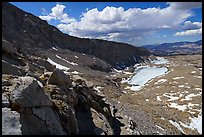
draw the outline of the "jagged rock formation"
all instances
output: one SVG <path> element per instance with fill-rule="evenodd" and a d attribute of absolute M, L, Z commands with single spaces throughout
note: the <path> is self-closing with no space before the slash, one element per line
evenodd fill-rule
<path fill-rule="evenodd" d="M 76 83 L 69 86 L 57 83 L 55 85 L 46 83 L 45 86 L 33 77 L 28 76 L 24 76 L 20 77 L 15 75 L 3 74 L 4 81 L 2 84 L 2 91 L 3 119 L 3 134 L 24 134 L 22 135 L 39 134 L 43 135 L 48 134 L 48 135 L 83 134 L 98 134 L 97 130 L 103 131 L 104 134 L 112 134 L 111 122 L 112 114 L 111 116 L 110 105 L 106 103 L 101 99 L 104 98 L 96 94 L 93 88 L 87 86 L 85 81 L 81 79 L 82 83 Z M 109 125 L 109 128 L 104 126 L 104 130 L 98 127 L 92 126 L 95 125 L 91 123 L 90 119 L 86 119 L 87 117 L 91 117 L 92 113 L 91 108 L 94 109 L 97 115 L 102 115 L 104 123 Z M 11 133 L 10 130 L 6 131 L 9 126 L 10 122 L 6 123 L 5 120 L 11 113 L 15 113 L 15 114 L 20 120 L 20 122 L 14 124 L 18 124 L 17 129 Z M 71 80 L 68 76 L 66 82 Z M 54 71 L 50 77 L 53 75 Z M 77 82 L 76 80 L 73 82 Z"/>
<path fill-rule="evenodd" d="M 12 5 L 8 3 L 2 3 L 2 19 L 3 17 L 2 26 L 2 39 L 9 41 L 11 45 L 15 45 L 17 51 L 21 51 L 23 53 L 33 53 L 37 50 L 41 49 L 47 49 L 58 46 L 63 49 L 68 49 L 74 52 L 78 52 L 96 56 L 102 60 L 113 66 L 123 65 L 128 66 L 132 65 L 136 63 L 144 61 L 150 54 L 149 51 L 144 48 L 138 47 L 134 47 L 128 44 L 94 39 L 89 39 L 79 38 L 71 36 L 64 34 L 55 27 L 50 25 L 46 22 L 35 16 L 29 13 L 23 11 Z"/>

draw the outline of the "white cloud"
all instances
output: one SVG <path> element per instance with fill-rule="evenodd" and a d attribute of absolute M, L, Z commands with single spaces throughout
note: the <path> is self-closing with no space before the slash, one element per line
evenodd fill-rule
<path fill-rule="evenodd" d="M 164 29 L 170 29 L 174 28 L 184 30 L 198 29 L 201 24 L 203 23 L 199 22 L 191 22 L 185 20 L 193 15 L 191 9 L 201 7 L 201 3 L 197 2 L 168 2 L 166 8 L 149 8 L 145 9 L 137 8 L 130 8 L 126 10 L 122 7 L 112 7 L 106 6 L 101 12 L 97 8 L 91 9 L 87 9 L 80 17 L 79 22 L 72 18 L 70 19 L 64 11 L 65 6 L 57 4 L 53 9 L 52 7 L 52 12 L 47 16 L 40 17 L 48 20 L 48 21 L 52 19 L 56 19 L 60 20 L 61 24 L 56 25 L 62 31 L 71 35 L 80 37 L 97 38 L 101 38 L 109 40 L 122 41 L 128 42 L 132 44 L 133 43 L 138 40 L 146 37 L 150 34 L 152 34 L 159 30 Z"/>
<path fill-rule="evenodd" d="M 44 20 L 49 21 L 53 19 L 56 20 L 58 20 L 62 23 L 69 23 L 77 21 L 73 18 L 71 18 L 65 13 L 64 12 L 64 8 L 67 6 L 62 5 L 57 3 L 56 6 L 51 9 L 52 12 L 49 14 L 44 16 L 40 16 L 38 17 Z"/>
<path fill-rule="evenodd" d="M 54 17 L 47 15 L 45 16 L 39 16 L 39 18 L 41 18 L 43 20 L 50 21 L 52 19 L 56 19 Z"/>
<path fill-rule="evenodd" d="M 202 22 L 197 22 L 185 21 L 183 27 L 184 30 L 187 30 L 198 29 L 202 27 Z"/>
<path fill-rule="evenodd" d="M 201 35 L 202 33 L 202 28 L 198 29 L 190 30 L 188 30 L 180 32 L 178 32 L 175 34 L 173 35 L 177 36 L 181 36 L 194 35 Z"/>
<path fill-rule="evenodd" d="M 185 21 L 183 26 L 180 27 L 185 31 L 177 32 L 173 35 L 175 36 L 180 36 L 195 35 L 201 35 L 202 33 L 202 22 L 197 22 Z"/>

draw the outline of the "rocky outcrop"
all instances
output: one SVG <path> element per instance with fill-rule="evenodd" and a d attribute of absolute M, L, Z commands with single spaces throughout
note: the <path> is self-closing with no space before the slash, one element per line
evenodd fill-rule
<path fill-rule="evenodd" d="M 36 79 L 32 77 L 27 76 L 25 77 L 20 77 L 16 79 L 11 80 L 11 81 L 13 84 L 10 88 L 10 93 L 9 91 L 10 96 L 9 98 L 12 103 L 12 109 L 18 111 L 22 111 L 18 108 L 36 107 L 43 106 L 52 106 L 52 102 L 44 92 L 41 88 Z"/>
<path fill-rule="evenodd" d="M 63 49 L 68 49 L 72 51 L 77 52 L 84 53 L 89 55 L 93 55 L 113 66 L 113 67 L 120 66 L 120 67 L 133 65 L 136 63 L 144 61 L 150 54 L 148 50 L 144 48 L 140 47 L 135 47 L 131 45 L 123 43 L 113 42 L 104 40 L 92 39 L 79 38 L 67 35 L 58 30 L 56 27 L 50 25 L 46 22 L 35 16 L 29 13 L 23 11 L 12 5 L 8 3 L 2 3 L 2 18 L 5 18 L 2 22 L 2 38 L 14 44 L 17 50 L 26 53 L 34 54 L 36 50 L 49 49 L 58 46 Z M 96 65 L 90 66 L 94 69 L 108 69 L 106 68 L 100 67 Z"/>
<path fill-rule="evenodd" d="M 46 73 L 49 77 L 48 82 L 45 82 L 44 85 L 39 81 L 33 77 L 29 76 L 20 76 L 10 75 L 4 74 L 3 77 L 2 90 L 3 88 L 2 97 L 2 109 L 5 113 L 3 113 L 4 117 L 3 128 L 3 134 L 12 134 L 35 135 L 55 135 L 98 134 L 113 134 L 111 124 L 112 116 L 110 110 L 110 105 L 104 102 L 102 97 L 96 94 L 91 83 L 80 77 L 75 75 L 75 79 L 72 80 L 68 74 L 64 74 L 63 71 L 57 69 L 53 72 Z M 101 119 L 105 125 L 101 127 L 97 127 L 90 118 L 91 118 L 93 112 L 103 116 L 103 119 Z M 20 121 L 15 123 L 16 124 L 14 128 L 13 133 L 6 129 L 12 124 L 12 121 L 6 124 L 5 119 L 12 119 L 5 115 L 7 113 L 11 115 L 11 112 L 17 121 Z M 74 81 L 74 85 L 72 81 Z"/>
<path fill-rule="evenodd" d="M 64 74 L 64 72 L 62 70 L 56 69 L 51 75 L 49 79 L 48 80 L 48 84 L 58 85 L 59 86 L 70 87 L 72 84 L 72 82 L 69 76 L 69 75 Z"/>
<path fill-rule="evenodd" d="M 62 134 L 66 134 L 63 130 L 63 129 L 61 125 L 60 118 L 58 115 L 57 111 L 53 109 L 53 103 L 50 99 L 49 97 L 40 86 L 35 78 L 27 76 L 23 77 L 15 78 L 11 80 L 12 86 L 10 86 L 4 90 L 3 94 L 4 98 L 4 103 L 2 104 L 8 104 L 9 101 L 9 105 L 4 105 L 4 106 L 10 107 L 12 111 L 18 111 L 14 113 L 20 113 L 20 118 L 21 128 L 20 130 L 23 135 L 27 135 L 38 134 L 38 135 L 49 134 L 55 135 Z M 5 100 L 7 99 L 8 101 Z"/>

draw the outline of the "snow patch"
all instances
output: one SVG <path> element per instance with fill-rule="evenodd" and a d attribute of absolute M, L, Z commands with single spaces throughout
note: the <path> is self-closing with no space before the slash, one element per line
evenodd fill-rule
<path fill-rule="evenodd" d="M 163 130 L 165 129 L 157 125 L 155 126 L 162 130 Z"/>
<path fill-rule="evenodd" d="M 166 120 L 164 119 L 166 118 L 162 117 L 159 119 Z"/>
<path fill-rule="evenodd" d="M 173 81 L 174 84 L 177 84 L 179 82 Z"/>
<path fill-rule="evenodd" d="M 118 72 L 116 73 L 121 73 L 122 71 L 123 70 L 118 70 L 114 68 L 114 71 Z"/>
<path fill-rule="evenodd" d="M 74 71 L 70 73 L 78 75 L 76 74 L 83 74 L 77 71 Z"/>
<path fill-rule="evenodd" d="M 167 81 L 167 79 L 161 79 L 159 80 L 153 84 L 161 84 Z"/>
<path fill-rule="evenodd" d="M 160 97 L 162 96 L 157 96 L 157 100 L 160 101 L 162 101 Z"/>
<path fill-rule="evenodd" d="M 93 88 L 95 89 L 94 90 L 98 91 L 96 92 L 102 92 L 100 90 L 104 88 L 105 87 L 98 86 Z"/>
<path fill-rule="evenodd" d="M 167 95 L 167 93 L 166 93 L 162 95 L 168 98 L 171 98 L 166 101 L 170 101 L 177 100 L 181 97 L 176 97 Z M 181 95 L 181 94 L 180 93 L 180 95 Z"/>
<path fill-rule="evenodd" d="M 184 85 L 180 85 L 177 87 L 184 87 Z"/>
<path fill-rule="evenodd" d="M 195 90 L 199 90 L 202 91 L 202 89 L 200 88 L 195 88 Z"/>
<path fill-rule="evenodd" d="M 179 105 L 176 103 L 170 103 L 169 102 L 168 107 L 173 108 L 175 108 L 179 110 L 183 111 L 188 108 L 187 107 L 186 105 Z"/>
<path fill-rule="evenodd" d="M 192 71 L 191 74 L 195 74 L 196 72 L 197 71 Z"/>
<path fill-rule="evenodd" d="M 123 71 L 123 73 L 129 75 L 133 74 L 134 73 Z"/>
<path fill-rule="evenodd" d="M 203 93 L 201 92 L 198 94 L 194 94 L 192 93 L 184 97 L 186 98 L 182 99 L 181 100 L 181 101 L 188 100 L 192 100 L 192 97 L 196 97 L 201 95 Z"/>
<path fill-rule="evenodd" d="M 56 57 L 67 62 L 68 63 L 75 66 L 78 66 L 78 64 L 73 62 L 71 62 L 57 55 L 56 56 Z"/>
<path fill-rule="evenodd" d="M 182 76 L 181 77 L 177 77 L 171 78 L 174 80 L 181 79 L 185 78 Z"/>
<path fill-rule="evenodd" d="M 180 131 L 183 133 L 185 133 L 178 123 L 174 121 L 170 120 L 168 121 L 173 125 Z"/>
<path fill-rule="evenodd" d="M 158 88 L 160 88 L 160 86 L 155 87 Z"/>
<path fill-rule="evenodd" d="M 193 76 L 193 77 L 201 79 L 203 77 L 201 76 Z"/>
<path fill-rule="evenodd" d="M 52 47 L 52 49 L 57 51 L 58 50 L 54 47 Z"/>
<path fill-rule="evenodd" d="M 53 65 L 57 66 L 56 67 L 56 68 L 66 71 L 70 69 L 70 68 L 64 66 L 55 62 L 49 58 L 46 60 Z"/>
<path fill-rule="evenodd" d="M 43 87 L 43 84 L 39 81 L 37 80 L 38 85 L 41 87 Z"/>

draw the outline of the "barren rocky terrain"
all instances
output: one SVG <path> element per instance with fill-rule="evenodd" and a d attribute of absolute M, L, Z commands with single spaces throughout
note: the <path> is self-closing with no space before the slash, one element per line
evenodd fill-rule
<path fill-rule="evenodd" d="M 64 34 L 52 26 L 31 14 L 27 13 L 8 3 L 3 3 L 3 11 L 2 36 L 2 131 L 3 135 L 147 135 L 160 134 L 164 135 L 187 134 L 202 134 L 202 55 L 167 56 L 163 57 L 169 61 L 160 65 L 153 62 L 159 57 L 151 55 L 147 49 L 133 46 L 123 43 L 113 42 L 102 40 L 86 39 L 74 37 Z M 168 71 L 163 74 L 150 80 L 137 91 L 132 89 L 133 86 L 138 86 L 138 84 L 132 85 L 127 82 L 138 74 L 143 66 L 158 68 L 164 67 Z M 114 117 L 113 109 L 115 105 L 117 112 Z M 135 79 L 142 80 L 142 76 Z"/>
<path fill-rule="evenodd" d="M 125 88 L 129 85 L 118 83 L 118 84 L 120 90 L 117 89 L 118 87 L 113 87 L 106 85 L 101 84 L 100 86 L 103 87 L 103 92 L 109 100 L 119 108 L 119 115 L 125 118 L 129 117 L 135 121 L 137 125 L 137 130 L 142 134 L 200 134 L 202 130 L 197 131 L 196 129 L 191 128 L 190 123 L 192 118 L 198 118 L 197 120 L 201 126 L 202 116 L 202 55 L 186 55 L 182 56 L 173 56 L 165 57 L 171 62 L 164 64 L 155 66 L 164 66 L 168 67 L 168 72 L 164 75 L 156 78 L 148 82 L 142 89 L 138 91 L 132 91 Z M 128 77 L 127 72 L 124 71 L 111 78 L 116 80 L 126 77 Z M 151 67 L 156 65 L 150 64 Z"/>

